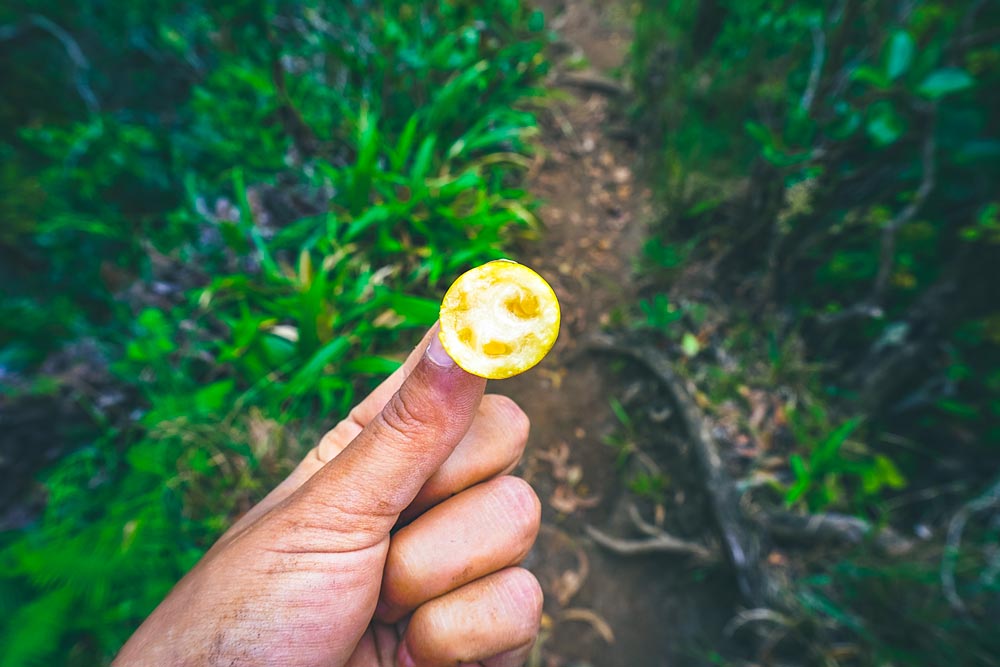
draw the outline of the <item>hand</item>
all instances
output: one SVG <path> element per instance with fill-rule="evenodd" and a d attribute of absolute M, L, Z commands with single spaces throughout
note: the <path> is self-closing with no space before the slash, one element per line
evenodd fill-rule
<path fill-rule="evenodd" d="M 523 663 L 538 631 L 542 599 L 539 585 L 530 573 L 516 566 L 530 549 L 539 528 L 540 504 L 527 483 L 508 475 L 522 454 L 528 432 L 527 418 L 510 399 L 484 393 L 485 381 L 458 368 L 441 347 L 434 328 L 405 363 L 319 442 L 289 477 L 223 535 L 125 644 L 115 665 L 310 665 L 364 667 L 424 667 L 472 664 L 487 667 L 513 667 Z"/>

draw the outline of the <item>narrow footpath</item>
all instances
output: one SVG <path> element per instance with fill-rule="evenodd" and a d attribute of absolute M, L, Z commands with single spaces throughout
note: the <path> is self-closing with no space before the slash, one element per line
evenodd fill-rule
<path fill-rule="evenodd" d="M 548 83 L 551 95 L 541 116 L 541 151 L 528 179 L 530 189 L 543 203 L 538 214 L 544 225 L 542 240 L 527 244 L 519 257 L 550 280 L 563 306 L 563 329 L 555 350 L 538 369 L 490 389 L 512 396 L 528 414 L 533 426 L 521 473 L 535 486 L 543 505 L 543 529 L 526 565 L 538 576 L 547 594 L 542 636 L 530 667 L 634 667 L 707 664 L 731 611 L 730 584 L 722 574 L 671 555 L 624 557 L 603 550 L 587 536 L 587 525 L 622 535 L 635 528 L 627 517 L 634 500 L 615 461 L 620 451 L 607 442 L 621 436 L 623 425 L 611 409 L 611 402 L 653 390 L 633 367 L 613 359 L 580 352 L 581 341 L 615 319 L 616 311 L 635 299 L 634 263 L 640 252 L 650 211 L 649 193 L 636 175 L 639 158 L 635 147 L 619 137 L 629 136 L 621 108 L 626 87 L 618 83 L 631 42 L 631 19 L 625 1 L 545 0 L 538 3 L 560 37 L 551 54 L 554 66 Z M 682 508 L 665 522 L 697 537 L 707 520 L 690 474 L 670 469 L 691 465 L 681 450 L 659 454 L 659 465 L 670 472 L 671 506 Z"/>

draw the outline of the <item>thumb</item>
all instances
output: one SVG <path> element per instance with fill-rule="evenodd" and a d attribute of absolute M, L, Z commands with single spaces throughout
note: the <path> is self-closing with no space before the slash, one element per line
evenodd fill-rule
<path fill-rule="evenodd" d="M 471 426 L 484 392 L 486 381 L 459 368 L 443 348 L 435 330 L 421 359 L 382 410 L 344 450 L 315 474 L 298 490 L 292 503 L 313 514 L 314 509 L 340 530 L 360 530 L 388 535 L 400 512 L 408 506 L 427 480 L 445 461 Z"/>

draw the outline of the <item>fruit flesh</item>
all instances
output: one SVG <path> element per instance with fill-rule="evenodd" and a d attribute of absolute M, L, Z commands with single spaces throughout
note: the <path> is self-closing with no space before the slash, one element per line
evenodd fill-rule
<path fill-rule="evenodd" d="M 560 314 L 558 301 L 551 287 L 536 273 L 523 265 L 507 260 L 497 260 L 468 271 L 458 278 L 445 295 L 440 310 L 440 339 L 446 351 L 465 371 L 490 379 L 501 379 L 514 376 L 534 366 L 544 357 L 554 344 L 559 332 Z"/>

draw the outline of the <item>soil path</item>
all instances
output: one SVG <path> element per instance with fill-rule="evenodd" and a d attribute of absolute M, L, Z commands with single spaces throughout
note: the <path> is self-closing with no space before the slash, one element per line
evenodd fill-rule
<path fill-rule="evenodd" d="M 564 319 L 560 342 L 540 368 L 491 389 L 509 394 L 526 410 L 533 426 L 521 473 L 536 487 L 543 504 L 543 530 L 526 565 L 537 574 L 547 594 L 542 636 L 530 667 L 705 665 L 728 614 L 729 585 L 724 574 L 696 569 L 677 556 L 648 556 L 626 559 L 602 550 L 585 536 L 588 523 L 618 534 L 628 534 L 627 507 L 633 500 L 615 463 L 618 452 L 606 443 L 623 429 L 610 407 L 612 397 L 648 395 L 638 402 L 644 410 L 656 389 L 642 380 L 637 369 L 587 354 L 576 354 L 579 339 L 614 318 L 616 309 L 635 298 L 632 264 L 640 251 L 649 210 L 649 195 L 634 177 L 638 156 L 635 148 L 610 136 L 609 128 L 623 125 L 614 110 L 614 93 L 563 82 L 582 73 L 613 77 L 623 65 L 631 40 L 631 20 L 624 3 L 595 0 L 542 0 L 538 3 L 562 38 L 552 53 L 556 64 L 550 83 L 554 98 L 541 116 L 543 153 L 529 178 L 530 189 L 543 203 L 539 214 L 545 225 L 542 241 L 527 246 L 520 256 L 550 280 L 563 305 Z M 691 481 L 678 474 L 660 511 L 672 513 L 665 524 L 697 537 L 704 529 L 705 512 Z M 660 459 L 663 466 L 687 467 L 681 450 Z"/>

